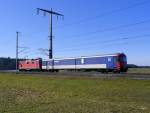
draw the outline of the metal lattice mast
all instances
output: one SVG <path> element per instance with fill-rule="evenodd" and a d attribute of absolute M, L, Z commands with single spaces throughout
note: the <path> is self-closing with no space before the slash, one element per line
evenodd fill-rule
<path fill-rule="evenodd" d="M 58 13 L 53 11 L 51 7 L 51 11 L 43 9 L 37 8 L 37 12 L 39 15 L 39 11 L 43 11 L 44 13 L 44 17 L 46 14 L 46 13 L 50 14 L 50 35 L 49 36 L 50 40 L 49 53 L 49 59 L 52 59 L 53 57 L 53 15 L 58 16 L 56 17 L 60 16 L 64 17 L 64 15 Z"/>

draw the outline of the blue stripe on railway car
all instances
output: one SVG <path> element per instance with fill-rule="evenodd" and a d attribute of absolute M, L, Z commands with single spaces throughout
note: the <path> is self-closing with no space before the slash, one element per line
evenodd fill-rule
<path fill-rule="evenodd" d="M 63 60 L 54 60 L 54 65 L 75 65 L 75 59 L 65 59 Z"/>
<path fill-rule="evenodd" d="M 52 60 L 50 61 L 42 61 L 42 66 L 48 66 L 46 65 L 52 66 L 53 65 L 53 61 Z"/>
<path fill-rule="evenodd" d="M 80 58 L 76 59 L 76 64 L 79 65 L 85 65 L 90 64 L 88 65 L 93 64 L 103 64 L 107 62 L 104 61 L 105 59 L 101 57 L 101 58 L 96 57 L 92 58 L 93 57 L 89 58 Z"/>
<path fill-rule="evenodd" d="M 47 65 L 52 66 L 53 64 L 53 60 L 49 60 L 51 61 L 47 61 Z"/>
<path fill-rule="evenodd" d="M 76 61 L 76 65 L 86 65 L 101 64 L 106 64 L 106 68 L 111 69 L 117 68 L 116 67 L 116 56 L 110 56 L 106 57 L 96 57 L 82 58 L 78 58 Z"/>

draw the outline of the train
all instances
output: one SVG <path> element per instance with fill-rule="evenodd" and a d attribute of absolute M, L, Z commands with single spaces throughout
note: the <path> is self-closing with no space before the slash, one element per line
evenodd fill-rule
<path fill-rule="evenodd" d="M 127 72 L 128 68 L 127 63 L 127 56 L 123 53 L 117 53 L 113 54 L 102 55 L 90 56 L 86 56 L 74 58 L 68 58 L 56 59 L 52 59 L 44 60 L 40 58 L 36 59 L 28 59 L 19 61 L 19 70 L 22 71 L 49 71 L 53 72 L 55 71 L 57 72 L 61 70 L 76 71 L 82 71 L 80 70 L 88 71 L 92 71 L 107 72 L 115 72 L 113 73 L 119 72 L 117 73 L 123 72 Z"/>

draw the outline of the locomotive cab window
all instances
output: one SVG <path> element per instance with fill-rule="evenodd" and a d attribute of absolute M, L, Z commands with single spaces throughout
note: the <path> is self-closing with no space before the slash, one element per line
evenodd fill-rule
<path fill-rule="evenodd" d="M 124 62 L 128 61 L 126 59 L 126 57 L 122 57 L 122 61 Z"/>
<path fill-rule="evenodd" d="M 127 60 L 125 56 L 121 56 L 120 59 L 120 61 L 124 62 L 128 61 Z"/>
<path fill-rule="evenodd" d="M 126 56 L 119 56 L 118 58 L 117 56 L 117 61 L 122 62 L 127 62 Z"/>

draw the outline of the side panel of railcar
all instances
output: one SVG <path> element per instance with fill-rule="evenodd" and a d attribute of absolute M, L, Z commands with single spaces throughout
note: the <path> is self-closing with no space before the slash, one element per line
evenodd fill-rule
<path fill-rule="evenodd" d="M 63 59 L 61 60 L 54 60 L 54 69 L 75 69 L 76 65 L 76 60 L 74 59 Z"/>
<path fill-rule="evenodd" d="M 76 61 L 76 68 L 79 69 L 115 69 L 116 67 L 116 56 L 111 56 L 107 57 L 96 57 L 82 58 L 78 58 Z"/>
<path fill-rule="evenodd" d="M 106 57 L 107 70 L 108 69 L 115 69 L 116 71 L 117 67 L 117 56 L 110 56 Z"/>
<path fill-rule="evenodd" d="M 81 58 L 77 59 L 77 61 L 76 68 L 79 69 L 94 69 L 103 68 L 103 69 L 107 68 L 107 66 L 105 62 L 105 59 L 103 58 L 97 57 L 91 58 L 93 57 L 89 58 Z"/>
<path fill-rule="evenodd" d="M 63 69 L 69 69 L 73 70 L 76 69 L 82 70 L 80 69 L 98 69 L 115 70 L 117 69 L 117 61 L 118 63 L 117 59 L 118 59 L 117 55 L 112 55 L 110 56 L 104 56 L 100 57 L 102 56 L 90 57 L 84 57 L 73 59 L 74 58 L 70 59 L 58 59 L 46 61 L 43 61 L 42 65 L 43 63 L 42 69 L 52 70 L 52 69 L 56 70 Z"/>
<path fill-rule="evenodd" d="M 52 70 L 53 68 L 53 64 L 54 66 L 53 61 L 54 60 L 46 60 L 42 62 L 42 69 L 45 70 Z"/>

